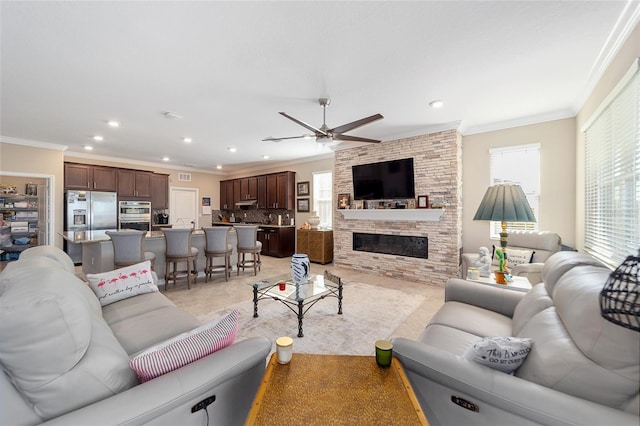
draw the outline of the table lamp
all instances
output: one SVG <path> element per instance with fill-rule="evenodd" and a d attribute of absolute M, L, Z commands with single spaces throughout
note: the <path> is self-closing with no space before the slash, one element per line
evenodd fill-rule
<path fill-rule="evenodd" d="M 473 220 L 501 221 L 500 245 L 504 253 L 506 251 L 508 237 L 507 230 L 507 222 L 537 222 L 524 192 L 520 186 L 515 184 L 498 184 L 488 188 L 474 216 Z"/>

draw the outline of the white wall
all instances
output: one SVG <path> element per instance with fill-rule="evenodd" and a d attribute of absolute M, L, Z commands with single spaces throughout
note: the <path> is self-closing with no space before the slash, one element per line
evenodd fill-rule
<path fill-rule="evenodd" d="M 564 245 L 575 246 L 575 221 L 576 207 L 575 196 L 576 150 L 575 118 L 570 118 L 531 125 L 467 136 L 463 136 L 463 218 L 462 222 L 463 234 L 462 243 L 464 252 L 473 252 L 480 246 L 489 245 L 489 222 L 481 221 L 473 221 L 473 217 L 490 181 L 489 150 L 493 148 L 535 143 L 541 143 L 541 182 L 540 213 L 538 219 L 539 229 L 558 233 L 561 237 Z"/>

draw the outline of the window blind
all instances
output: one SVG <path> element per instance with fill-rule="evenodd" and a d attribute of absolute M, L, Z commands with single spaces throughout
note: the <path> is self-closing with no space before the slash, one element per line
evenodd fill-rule
<path fill-rule="evenodd" d="M 638 71 L 638 60 L 631 70 L 598 110 L 596 117 L 590 122 L 585 132 L 585 227 L 584 231 L 585 251 L 609 265 L 614 267 L 618 265 L 629 255 L 636 254 L 640 245 L 640 79 Z"/>
<path fill-rule="evenodd" d="M 316 211 L 320 219 L 319 227 L 329 228 L 332 227 L 332 214 L 333 210 L 332 193 L 332 172 L 313 172 L 313 210 Z"/>
<path fill-rule="evenodd" d="M 526 195 L 535 217 L 539 218 L 540 172 L 540 143 L 517 145 L 499 148 L 490 149 L 490 169 L 491 185 L 500 184 L 517 184 L 521 186 Z M 538 222 L 525 222 L 519 223 L 507 222 L 507 232 L 515 230 L 538 230 Z M 501 231 L 501 223 L 493 220 L 490 225 L 490 239 L 498 239 Z"/>

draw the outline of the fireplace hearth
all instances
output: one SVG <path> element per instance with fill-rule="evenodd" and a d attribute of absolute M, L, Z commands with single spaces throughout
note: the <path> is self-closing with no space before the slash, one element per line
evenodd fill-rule
<path fill-rule="evenodd" d="M 359 233 L 355 232 L 353 235 L 353 251 L 360 251 L 401 256 L 428 259 L 428 238 L 426 237 L 380 234 L 372 233 Z"/>

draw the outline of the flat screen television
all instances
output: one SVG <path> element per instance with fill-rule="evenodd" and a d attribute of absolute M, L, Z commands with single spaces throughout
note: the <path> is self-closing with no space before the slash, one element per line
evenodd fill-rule
<path fill-rule="evenodd" d="M 406 199 L 415 198 L 414 175 L 413 158 L 406 158 L 404 159 L 352 166 L 352 173 L 354 189 L 354 200 L 374 200 L 397 199 Z"/>

